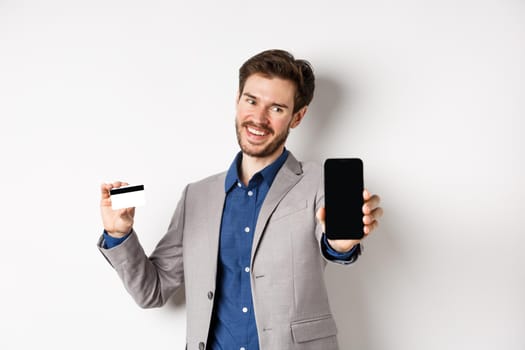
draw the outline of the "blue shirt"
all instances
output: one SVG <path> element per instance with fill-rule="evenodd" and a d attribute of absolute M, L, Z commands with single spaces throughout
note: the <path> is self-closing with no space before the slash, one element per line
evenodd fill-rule
<path fill-rule="evenodd" d="M 242 153 L 238 154 L 227 172 L 225 183 L 226 196 L 221 223 L 216 292 L 212 322 L 209 335 L 208 344 L 209 349 L 216 350 L 244 349 L 248 350 L 259 349 L 257 331 L 252 299 L 250 280 L 250 258 L 254 232 L 260 209 L 277 173 L 288 157 L 286 149 L 277 160 L 254 175 L 246 186 L 241 182 L 238 173 L 242 158 Z"/>

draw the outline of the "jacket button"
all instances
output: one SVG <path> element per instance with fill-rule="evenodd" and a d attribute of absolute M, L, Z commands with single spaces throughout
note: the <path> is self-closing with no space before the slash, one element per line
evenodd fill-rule
<path fill-rule="evenodd" d="M 213 292 L 211 291 L 209 291 L 207 295 L 209 300 L 212 300 L 213 296 Z"/>
<path fill-rule="evenodd" d="M 200 342 L 199 345 L 199 350 L 205 350 L 205 344 L 204 342 Z"/>

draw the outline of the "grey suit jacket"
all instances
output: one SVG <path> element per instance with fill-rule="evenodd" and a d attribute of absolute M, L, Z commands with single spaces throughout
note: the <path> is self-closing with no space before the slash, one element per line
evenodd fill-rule
<path fill-rule="evenodd" d="M 315 217 L 316 211 L 324 203 L 321 167 L 310 163 L 300 163 L 291 154 L 276 176 L 261 209 L 256 226 L 251 254 L 251 284 L 255 316 L 261 350 L 299 349 L 304 350 L 330 350 L 338 348 L 336 336 L 337 330 L 329 305 L 323 274 L 326 262 L 320 249 L 322 230 Z M 186 290 L 187 328 L 187 349 L 204 349 L 210 327 L 216 282 L 220 226 L 225 196 L 224 185 L 226 173 L 221 173 L 189 185 L 185 189 L 176 209 L 167 232 L 149 258 L 145 255 L 135 232 L 120 245 L 111 249 L 103 249 L 99 240 L 99 248 L 118 273 L 128 291 L 141 307 L 157 307 L 163 305 L 176 290 L 184 283 Z"/>

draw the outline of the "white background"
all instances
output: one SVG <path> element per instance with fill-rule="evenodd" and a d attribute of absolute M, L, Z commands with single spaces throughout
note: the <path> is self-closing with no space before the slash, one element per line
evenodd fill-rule
<path fill-rule="evenodd" d="M 333 309 L 338 323 L 341 348 L 365 350 L 500 349 L 525 349 L 524 178 L 524 120 L 525 3 L 519 0 L 337 1 L 126 1 L 122 0 L 60 1 L 0 1 L 0 150 L 1 154 L 0 315 L 0 349 L 184 349 L 185 330 L 184 294 L 179 294 L 162 309 L 139 310 L 95 246 L 102 229 L 98 207 L 100 182 L 121 179 L 146 185 L 148 205 L 137 211 L 136 228 L 148 253 L 163 234 L 184 185 L 227 168 L 238 149 L 234 132 L 234 108 L 238 67 L 251 56 L 267 48 L 284 48 L 312 62 L 318 79 L 316 95 L 304 123 L 292 132 L 287 146 L 301 159 L 321 161 L 328 156 L 361 156 L 365 161 L 366 187 L 382 196 L 385 215 L 378 230 L 365 243 L 365 253 L 354 267 L 329 266 L 326 275 Z"/>

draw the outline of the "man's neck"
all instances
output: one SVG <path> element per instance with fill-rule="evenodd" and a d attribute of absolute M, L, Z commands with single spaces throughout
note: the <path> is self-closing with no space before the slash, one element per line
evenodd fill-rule
<path fill-rule="evenodd" d="M 240 170 L 240 177 L 242 182 L 247 185 L 252 176 L 263 169 L 267 166 L 274 162 L 280 156 L 284 150 L 284 146 L 278 150 L 271 155 L 266 157 L 253 157 L 243 153 L 241 165 Z"/>

